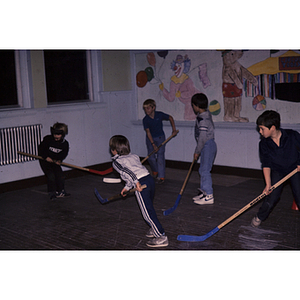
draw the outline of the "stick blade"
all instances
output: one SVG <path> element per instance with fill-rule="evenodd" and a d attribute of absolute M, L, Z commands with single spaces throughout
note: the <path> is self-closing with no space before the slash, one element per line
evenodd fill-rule
<path fill-rule="evenodd" d="M 109 169 L 102 171 L 95 170 L 91 169 L 87 169 L 89 170 L 89 172 L 100 175 L 106 175 L 113 172 L 113 168 L 111 166 Z"/>
<path fill-rule="evenodd" d="M 178 235 L 177 238 L 178 241 L 193 242 L 198 242 L 206 240 L 208 238 L 220 230 L 218 229 L 220 228 L 216 227 L 214 229 L 209 232 L 205 235 L 200 236 L 186 235 Z"/>
<path fill-rule="evenodd" d="M 99 193 L 95 187 L 94 192 L 98 200 L 103 204 L 108 202 L 108 200 L 107 199 L 103 199 Z"/>
<path fill-rule="evenodd" d="M 164 211 L 163 214 L 166 216 L 172 213 L 177 207 L 179 203 L 181 198 L 181 194 L 179 194 L 173 207 L 170 208 Z"/>

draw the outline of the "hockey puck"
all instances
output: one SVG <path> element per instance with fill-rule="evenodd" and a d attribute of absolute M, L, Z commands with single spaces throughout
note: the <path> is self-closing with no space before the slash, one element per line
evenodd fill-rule
<path fill-rule="evenodd" d="M 120 183 L 121 181 L 121 179 L 119 178 L 103 178 L 103 182 L 108 183 Z"/>

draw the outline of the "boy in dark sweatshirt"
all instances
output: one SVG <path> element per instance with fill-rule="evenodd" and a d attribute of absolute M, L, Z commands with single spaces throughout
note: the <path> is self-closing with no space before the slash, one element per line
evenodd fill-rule
<path fill-rule="evenodd" d="M 65 192 L 65 180 L 61 166 L 62 161 L 67 157 L 69 149 L 69 144 L 65 137 L 68 132 L 68 128 L 66 124 L 56 122 L 51 129 L 51 135 L 45 136 L 43 140 L 40 144 L 38 148 L 38 152 L 40 156 L 42 156 L 44 160 L 40 160 L 40 166 L 47 178 L 47 186 L 50 199 L 53 199 L 59 197 L 65 197 L 70 195 Z"/>
<path fill-rule="evenodd" d="M 298 206 L 300 207 L 300 134 L 296 131 L 289 129 L 282 129 L 280 126 L 280 115 L 276 111 L 268 110 L 259 116 L 256 123 L 259 131 L 262 137 L 259 146 L 259 152 L 262 165 L 265 182 L 266 185 L 263 192 L 267 195 L 264 199 L 263 203 L 257 214 L 252 220 L 251 225 L 254 227 L 258 227 L 262 221 L 266 220 L 271 212 L 278 202 L 283 189 L 283 185 L 281 185 L 271 192 L 270 187 L 276 183 L 296 168 L 298 168 L 298 172 L 291 177 L 290 180 L 293 195 Z"/>

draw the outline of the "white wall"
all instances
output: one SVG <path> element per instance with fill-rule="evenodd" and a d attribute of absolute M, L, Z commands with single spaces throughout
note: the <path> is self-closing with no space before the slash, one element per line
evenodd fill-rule
<path fill-rule="evenodd" d="M 104 103 L 93 103 L 59 106 L 43 109 L 31 109 L 1 112 L 0 127 L 9 127 L 34 124 L 43 124 L 43 136 L 49 134 L 51 126 L 57 121 L 66 123 L 69 127 L 69 133 L 66 137 L 70 144 L 70 152 L 65 162 L 83 167 L 108 162 L 112 159 L 108 150 L 108 142 L 111 135 L 122 134 L 128 137 L 131 144 L 132 152 L 144 157 L 147 155 L 145 143 L 145 135 L 141 121 L 133 120 L 132 115 L 133 92 L 115 92 L 113 93 L 103 93 Z M 258 150 L 259 137 L 254 123 L 239 124 L 219 122 L 215 124 L 215 137 L 218 149 L 215 165 L 229 166 L 253 169 L 260 169 Z M 191 162 L 195 148 L 194 131 L 194 122 L 179 121 L 175 123 L 180 133 L 167 144 L 166 159 L 178 161 Z M 32 161 L 16 164 L 0 166 L 0 183 L 10 182 L 43 175 L 37 161 Z M 167 137 L 171 135 L 171 127 L 168 122 L 164 122 L 164 129 Z M 283 127 L 290 128 L 300 131 L 300 126 L 284 124 Z"/>
<path fill-rule="evenodd" d="M 11 111 L 1 114 L 0 127 L 10 127 L 34 124 L 43 124 L 42 137 L 50 133 L 50 127 L 56 122 L 63 122 L 67 124 L 69 128 L 69 133 L 66 137 L 70 144 L 70 150 L 65 162 L 79 166 L 85 166 L 107 162 L 110 158 L 107 145 L 110 134 L 110 126 L 111 122 L 109 112 L 109 106 L 105 103 L 90 103 L 86 104 L 59 106 L 48 108 Z M 0 166 L 0 183 L 8 182 L 38 176 L 43 174 L 40 169 L 38 161 L 30 161 L 16 164 Z"/>
<path fill-rule="evenodd" d="M 141 121 L 137 117 L 141 108 L 137 104 L 134 67 L 132 66 L 131 74 L 132 78 L 132 90 L 126 91 L 104 92 L 100 93 L 101 102 L 51 106 L 46 108 L 7 110 L 0 110 L 0 128 L 34 124 L 43 124 L 43 130 L 42 135 L 44 136 L 50 133 L 50 128 L 56 121 L 66 123 L 69 127 L 69 133 L 66 137 L 70 144 L 70 153 L 64 162 L 84 167 L 109 162 L 111 158 L 108 147 L 109 138 L 113 135 L 120 134 L 127 136 L 130 141 L 132 152 L 144 157 L 146 156 L 145 135 Z M 258 150 L 259 136 L 254 122 L 244 123 L 215 122 L 215 137 L 218 149 L 215 165 L 255 169 L 260 169 Z M 175 121 L 176 125 L 180 132 L 177 137 L 173 138 L 167 145 L 166 154 L 166 159 L 177 161 L 191 162 L 195 146 L 193 121 Z M 0 184 L 43 175 L 37 160 L 29 162 L 0 166 Z M 300 131 L 300 124 L 283 124 L 282 128 L 290 128 Z M 165 122 L 164 128 L 167 138 L 171 133 L 169 122 Z"/>

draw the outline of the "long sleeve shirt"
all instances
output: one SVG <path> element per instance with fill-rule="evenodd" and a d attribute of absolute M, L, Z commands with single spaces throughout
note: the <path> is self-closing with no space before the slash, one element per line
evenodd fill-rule
<path fill-rule="evenodd" d="M 119 173 L 121 177 L 125 182 L 126 183 L 125 188 L 126 190 L 130 190 L 132 188 L 136 186 L 136 184 L 139 180 L 141 178 L 148 175 L 149 173 L 145 166 L 142 165 L 139 156 L 135 154 L 131 154 L 125 155 L 115 155 L 112 159 L 112 165 L 115 170 Z"/>
<path fill-rule="evenodd" d="M 45 159 L 48 157 L 56 161 L 62 161 L 67 157 L 69 149 L 69 145 L 68 141 L 64 139 L 59 141 L 55 141 L 54 137 L 51 135 L 47 135 L 40 144 L 38 148 L 38 152 L 40 156 L 41 156 Z"/>
<path fill-rule="evenodd" d="M 195 151 L 196 154 L 200 154 L 202 149 L 207 141 L 214 138 L 214 126 L 211 114 L 208 110 L 202 113 L 198 113 L 197 116 L 195 123 L 195 137 L 197 144 Z"/>
<path fill-rule="evenodd" d="M 280 142 L 279 146 L 270 138 L 262 138 L 259 144 L 259 150 L 261 163 L 263 168 L 269 168 L 278 172 L 283 173 L 287 173 L 291 171 L 299 165 L 300 165 L 300 134 L 296 131 L 289 129 L 280 129 L 282 134 L 280 138 Z"/>

